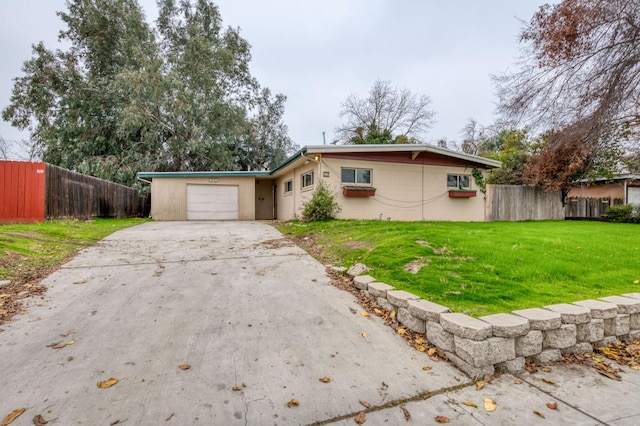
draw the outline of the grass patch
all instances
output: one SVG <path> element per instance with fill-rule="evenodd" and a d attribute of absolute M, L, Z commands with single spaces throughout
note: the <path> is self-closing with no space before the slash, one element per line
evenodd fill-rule
<path fill-rule="evenodd" d="M 64 261 L 86 247 L 118 230 L 145 222 L 146 219 L 131 218 L 133 219 L 97 219 L 89 221 L 64 220 L 30 224 L 0 224 L 0 280 L 9 280 L 21 283 L 41 278 Z"/>
<path fill-rule="evenodd" d="M 639 291 L 640 226 L 632 224 L 566 221 L 466 223 L 446 222 L 412 222 L 344 221 L 337 220 L 305 224 L 294 222 L 281 225 L 279 229 L 322 260 L 346 266 L 359 261 L 374 269 L 371 274 L 379 280 L 455 310 L 476 316 L 619 294 Z"/>

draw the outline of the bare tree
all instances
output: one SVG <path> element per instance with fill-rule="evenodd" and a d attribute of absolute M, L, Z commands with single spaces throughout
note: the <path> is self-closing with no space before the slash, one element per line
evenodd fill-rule
<path fill-rule="evenodd" d="M 416 95 L 407 89 L 392 87 L 389 81 L 376 80 L 369 93 L 368 97 L 363 99 L 354 94 L 350 95 L 341 105 L 340 118 L 346 118 L 346 122 L 335 130 L 339 142 L 346 143 L 371 143 L 374 139 L 378 143 L 392 143 L 396 142 L 413 143 L 423 141 L 429 128 L 433 125 L 435 112 L 430 109 L 431 99 L 425 95 Z"/>
<path fill-rule="evenodd" d="M 5 160 L 9 159 L 10 153 L 9 141 L 8 141 L 1 136 L 0 137 L 0 159 L 5 159 Z"/>
<path fill-rule="evenodd" d="M 493 78 L 497 85 L 501 117 L 511 124 L 528 125 L 535 129 L 547 132 L 547 143 L 540 153 L 540 157 L 534 162 L 528 176 L 547 174 L 551 162 L 556 162 L 556 172 L 563 172 L 563 182 L 583 175 L 596 165 L 611 163 L 612 156 L 621 142 L 637 133 L 640 128 L 640 2 L 636 0 L 563 0 L 559 4 L 542 6 L 523 30 L 521 41 L 524 45 L 520 72 Z"/>

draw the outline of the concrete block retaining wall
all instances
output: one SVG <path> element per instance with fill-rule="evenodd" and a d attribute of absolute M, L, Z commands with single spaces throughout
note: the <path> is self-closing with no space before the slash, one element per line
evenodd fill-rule
<path fill-rule="evenodd" d="M 416 332 L 425 333 L 428 341 L 446 353 L 447 357 L 463 371 L 473 378 L 492 375 L 496 372 L 516 372 L 524 369 L 526 356 L 539 363 L 549 363 L 559 360 L 563 353 L 584 353 L 592 351 L 592 343 L 604 346 L 619 339 L 624 340 L 640 339 L 640 292 L 576 302 L 515 311 L 476 318 L 460 313 L 452 313 L 448 308 L 420 298 L 410 293 L 380 282 L 368 275 L 353 276 L 354 285 L 385 310 L 396 311 L 398 321 L 406 327 Z"/>

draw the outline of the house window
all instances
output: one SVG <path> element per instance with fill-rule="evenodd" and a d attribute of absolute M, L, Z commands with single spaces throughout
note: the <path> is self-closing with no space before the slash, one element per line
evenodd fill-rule
<path fill-rule="evenodd" d="M 314 173 L 312 170 L 301 175 L 301 186 L 303 189 L 314 185 Z"/>
<path fill-rule="evenodd" d="M 284 185 L 284 192 L 287 193 L 292 192 L 293 188 L 293 181 L 291 180 L 287 181 L 286 181 Z"/>
<path fill-rule="evenodd" d="M 470 175 L 447 175 L 447 188 L 464 189 L 470 189 Z"/>
<path fill-rule="evenodd" d="M 343 168 L 341 171 L 341 182 L 344 183 L 360 184 L 364 184 L 371 185 L 371 169 L 365 169 Z"/>

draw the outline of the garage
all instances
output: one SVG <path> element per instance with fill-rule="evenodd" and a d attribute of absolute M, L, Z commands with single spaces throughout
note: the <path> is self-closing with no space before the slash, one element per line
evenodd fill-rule
<path fill-rule="evenodd" d="M 235 185 L 217 185 L 195 184 L 187 184 L 187 220 L 239 220 L 239 208 L 238 199 L 239 187 Z"/>
<path fill-rule="evenodd" d="M 640 205 L 640 187 L 628 187 L 627 190 L 628 190 L 627 203 L 628 204 L 633 204 Z"/>

